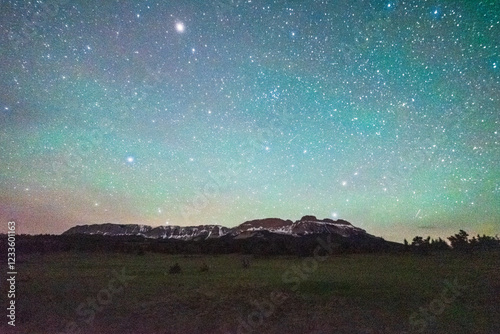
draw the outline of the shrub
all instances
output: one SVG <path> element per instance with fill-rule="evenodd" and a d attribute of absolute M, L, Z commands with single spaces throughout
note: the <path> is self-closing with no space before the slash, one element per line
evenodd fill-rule
<path fill-rule="evenodd" d="M 200 272 L 208 272 L 209 270 L 209 268 L 207 264 L 205 263 L 204 262 L 200 268 Z"/>
<path fill-rule="evenodd" d="M 245 267 L 245 269 L 250 267 L 250 258 L 248 257 L 243 257 L 242 260 L 242 265 L 244 269 Z"/>
<path fill-rule="evenodd" d="M 182 270 L 179 264 L 177 263 L 174 264 L 174 265 L 169 268 L 169 274 L 178 274 L 182 272 Z"/>

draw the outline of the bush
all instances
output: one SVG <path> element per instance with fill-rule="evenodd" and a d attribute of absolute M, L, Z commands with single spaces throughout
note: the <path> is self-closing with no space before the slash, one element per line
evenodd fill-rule
<path fill-rule="evenodd" d="M 179 264 L 177 263 L 174 264 L 174 265 L 169 268 L 169 274 L 178 274 L 182 272 L 182 270 Z"/>
<path fill-rule="evenodd" d="M 245 257 L 242 258 L 242 265 L 244 269 L 245 267 L 245 269 L 250 267 L 250 257 L 245 256 Z"/>
<path fill-rule="evenodd" d="M 208 272 L 209 270 L 209 268 L 207 264 L 205 263 L 204 262 L 200 268 L 200 272 Z"/>

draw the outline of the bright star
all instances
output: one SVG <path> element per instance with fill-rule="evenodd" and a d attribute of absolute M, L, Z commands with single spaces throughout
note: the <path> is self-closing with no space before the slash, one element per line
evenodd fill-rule
<path fill-rule="evenodd" d="M 442 12 L 440 8 L 433 8 L 432 10 L 431 8 L 431 13 L 434 17 L 439 18 L 441 17 Z"/>
<path fill-rule="evenodd" d="M 181 22 L 177 22 L 175 26 L 176 31 L 180 33 L 183 33 L 185 31 L 185 27 L 183 23 Z"/>
<path fill-rule="evenodd" d="M 129 156 L 127 158 L 127 162 L 129 163 L 133 163 L 135 159 L 133 158 L 135 157 Z"/>

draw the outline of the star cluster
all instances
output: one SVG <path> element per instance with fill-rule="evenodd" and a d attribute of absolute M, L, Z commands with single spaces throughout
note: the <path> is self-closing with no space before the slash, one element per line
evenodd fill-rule
<path fill-rule="evenodd" d="M 3 219 L 17 219 L 25 233 L 59 233 L 76 224 L 101 222 L 187 225 L 212 223 L 233 226 L 249 219 L 272 217 L 297 219 L 306 214 L 349 220 L 355 225 L 392 240 L 418 235 L 446 236 L 460 228 L 479 233 L 500 234 L 499 141 L 500 113 L 500 2 L 494 1 L 389 1 L 369 0 L 291 1 L 227 0 L 185 2 L 175 1 L 48 1 L 2 1 L 0 13 L 0 86 L 0 214 Z"/>

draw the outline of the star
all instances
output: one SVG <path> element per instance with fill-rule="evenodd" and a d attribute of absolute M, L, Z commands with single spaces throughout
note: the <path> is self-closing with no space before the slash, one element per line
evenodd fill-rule
<path fill-rule="evenodd" d="M 186 30 L 185 29 L 184 23 L 180 22 L 178 22 L 175 24 L 175 28 L 178 33 L 182 33 Z"/>
<path fill-rule="evenodd" d="M 442 14 L 441 9 L 439 8 L 433 8 L 431 11 L 431 15 L 436 18 L 440 18 Z"/>

